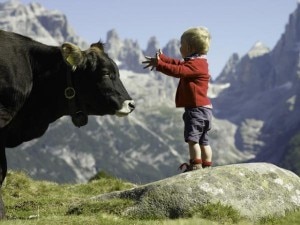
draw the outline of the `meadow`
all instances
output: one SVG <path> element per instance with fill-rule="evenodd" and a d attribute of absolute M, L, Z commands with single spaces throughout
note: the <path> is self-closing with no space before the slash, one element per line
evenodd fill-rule
<path fill-rule="evenodd" d="M 229 207 L 225 207 L 220 205 L 209 205 L 198 209 L 183 218 L 173 219 L 159 219 L 153 218 L 141 219 L 132 217 L 128 217 L 123 214 L 126 208 L 132 206 L 134 202 L 122 199 L 116 199 L 103 202 L 99 201 L 91 200 L 91 197 L 106 193 L 132 188 L 136 185 L 111 176 L 104 172 L 100 172 L 88 182 L 83 184 L 58 184 L 53 182 L 33 180 L 23 172 L 13 171 L 9 171 L 6 179 L 3 185 L 2 192 L 3 197 L 6 207 L 6 219 L 0 222 L 1 225 L 45 225 L 56 225 L 60 224 L 67 225 L 111 225 L 115 224 L 122 225 L 185 225 L 202 224 L 206 225 L 225 224 L 236 224 L 240 225 L 259 224 L 297 225 L 300 224 L 300 211 L 291 213 L 287 213 L 286 217 L 277 218 L 273 217 L 261 218 L 254 222 L 241 217 L 238 212 Z"/>

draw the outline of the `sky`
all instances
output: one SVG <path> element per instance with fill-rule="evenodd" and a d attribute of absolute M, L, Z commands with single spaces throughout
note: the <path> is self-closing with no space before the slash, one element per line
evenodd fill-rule
<path fill-rule="evenodd" d="M 39 3 L 48 9 L 55 9 L 64 13 L 67 17 L 70 24 L 77 34 L 89 43 L 95 42 L 99 40 L 105 41 L 107 32 L 112 29 L 115 29 L 121 39 L 131 39 L 137 41 L 142 49 L 145 49 L 150 38 L 155 35 L 162 49 L 170 39 L 180 39 L 181 34 L 188 28 L 196 26 L 204 26 L 208 28 L 212 36 L 211 46 L 208 56 L 210 71 L 213 78 L 218 76 L 229 58 L 233 53 L 237 53 L 241 56 L 245 55 L 257 41 L 261 41 L 271 49 L 272 49 L 280 38 L 285 29 L 290 14 L 295 11 L 299 0 L 192 0 L 185 1 L 169 0 L 82 0 L 75 1 L 65 0 L 60 1 L 40 0 L 18 0 L 22 3 L 27 4 L 34 1 Z M 6 2 L 2 0 L 0 2 Z"/>

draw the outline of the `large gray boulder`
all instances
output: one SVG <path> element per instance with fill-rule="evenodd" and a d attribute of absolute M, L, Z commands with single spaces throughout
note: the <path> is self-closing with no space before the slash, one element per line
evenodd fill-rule
<path fill-rule="evenodd" d="M 231 207 L 239 212 L 241 216 L 245 217 L 252 220 L 257 220 L 263 217 L 285 215 L 286 212 L 295 210 L 300 208 L 300 179 L 296 174 L 271 164 L 263 163 L 249 163 L 247 164 L 239 164 L 215 167 L 181 174 L 162 180 L 128 190 L 104 194 L 94 197 L 93 200 L 104 201 L 115 198 L 130 199 L 136 202 L 134 206 L 126 210 L 124 214 L 142 218 L 148 217 L 155 218 L 176 218 L 186 214 L 191 209 L 209 204 L 219 204 Z"/>

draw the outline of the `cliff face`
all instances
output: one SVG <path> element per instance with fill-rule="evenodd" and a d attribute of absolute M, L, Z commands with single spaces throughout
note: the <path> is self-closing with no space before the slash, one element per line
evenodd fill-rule
<path fill-rule="evenodd" d="M 284 32 L 276 45 L 271 51 L 261 43 L 257 43 L 253 47 L 246 55 L 239 59 L 236 55 L 231 58 L 221 74 L 216 80 L 216 84 L 223 84 L 227 83 L 231 86 L 225 90 L 215 100 L 216 116 L 220 118 L 226 118 L 238 126 L 238 130 L 236 134 L 236 141 L 237 147 L 243 151 L 248 151 L 252 152 L 256 155 L 255 160 L 272 162 L 279 164 L 287 148 L 289 141 L 296 133 L 300 131 L 300 102 L 299 104 L 300 78 L 300 3 L 297 8 L 290 16 Z"/>

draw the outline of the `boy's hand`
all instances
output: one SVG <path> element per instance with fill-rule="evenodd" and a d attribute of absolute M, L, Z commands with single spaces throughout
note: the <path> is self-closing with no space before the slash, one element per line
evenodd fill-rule
<path fill-rule="evenodd" d="M 151 67 L 151 72 L 154 68 L 155 66 L 156 68 L 159 58 L 160 60 L 159 55 L 162 54 L 161 50 L 159 50 L 156 54 L 156 56 L 154 57 L 145 56 L 146 60 L 146 61 L 141 62 L 144 64 L 148 64 L 143 68 L 145 69 L 149 67 Z"/>
<path fill-rule="evenodd" d="M 145 56 L 146 60 L 146 61 L 141 62 L 144 64 L 148 64 L 144 67 L 143 68 L 145 69 L 149 67 L 151 67 L 151 72 L 157 65 L 157 60 L 158 62 L 157 58 L 149 57 L 150 56 Z"/>

